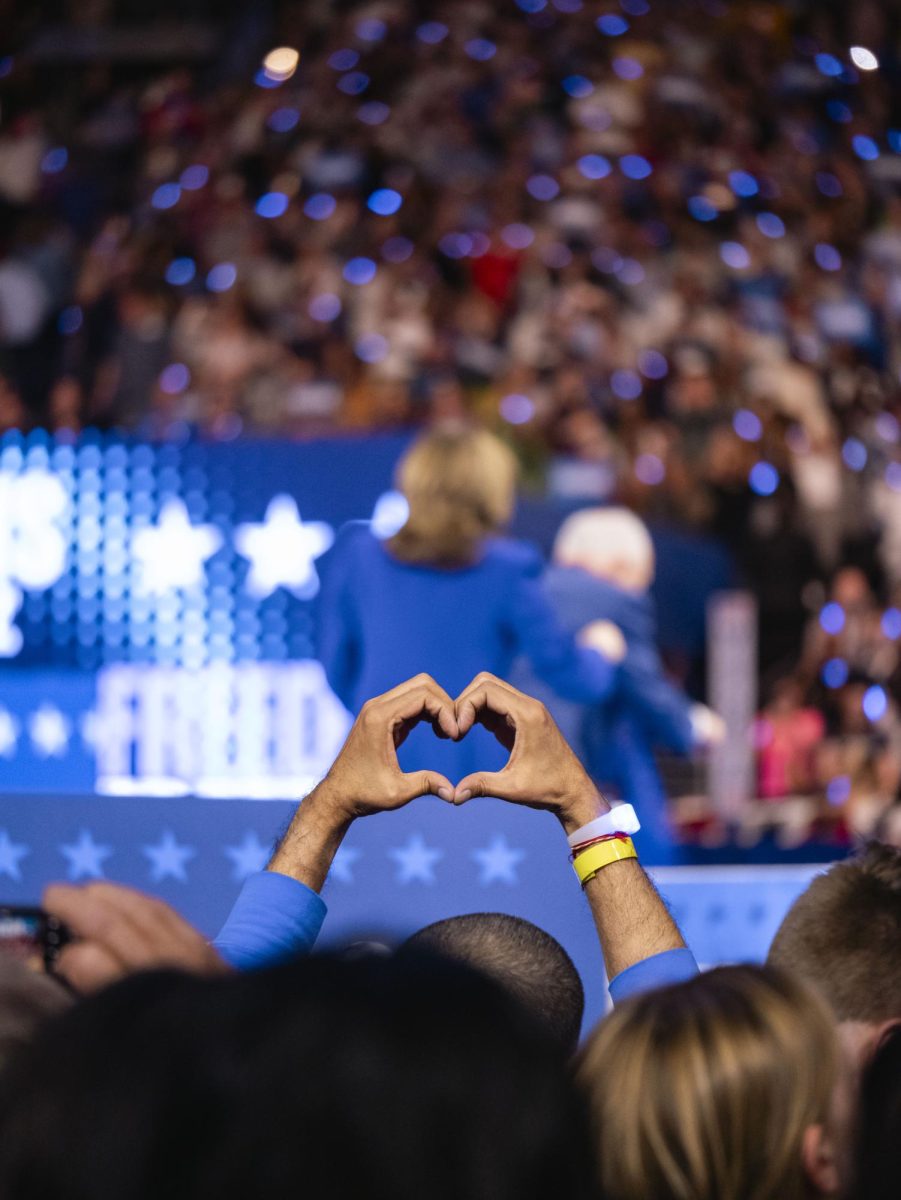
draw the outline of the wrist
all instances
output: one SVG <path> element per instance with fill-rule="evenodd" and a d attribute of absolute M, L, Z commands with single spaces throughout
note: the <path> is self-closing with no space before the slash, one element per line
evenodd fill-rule
<path fill-rule="evenodd" d="M 301 802 L 288 830 L 268 865 L 268 869 L 295 878 L 317 892 L 322 888 L 335 855 L 352 821 L 351 817 L 335 802 L 335 798 L 324 781 Z"/>
<path fill-rule="evenodd" d="M 610 806 L 598 789 L 591 787 L 574 796 L 558 809 L 556 814 L 567 836 L 610 811 Z"/>

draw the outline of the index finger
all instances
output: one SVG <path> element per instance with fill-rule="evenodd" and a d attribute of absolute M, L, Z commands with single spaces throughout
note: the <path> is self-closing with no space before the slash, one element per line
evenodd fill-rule
<path fill-rule="evenodd" d="M 480 711 L 487 710 L 508 719 L 512 718 L 515 727 L 517 715 L 521 715 L 531 698 L 520 692 L 504 681 L 488 673 L 480 673 L 457 698 L 455 706 L 457 721 L 461 736 L 468 732 L 477 719 Z"/>
<path fill-rule="evenodd" d="M 375 702 L 379 709 L 384 709 L 392 730 L 399 722 L 412 720 L 425 714 L 438 725 L 446 736 L 455 739 L 460 736 L 454 702 L 447 692 L 433 679 L 425 673 L 407 681 L 378 698 Z"/>

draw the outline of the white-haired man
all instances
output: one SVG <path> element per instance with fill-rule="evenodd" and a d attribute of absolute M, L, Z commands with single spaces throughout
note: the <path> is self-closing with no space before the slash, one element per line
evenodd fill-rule
<path fill-rule="evenodd" d="M 621 631 L 627 645 L 618 692 L 603 704 L 589 707 L 562 700 L 533 677 L 525 664 L 518 664 L 511 680 L 517 687 L 544 700 L 565 736 L 597 782 L 638 808 L 646 835 L 655 836 L 658 859 L 671 843 L 665 820 L 665 795 L 653 752 L 656 746 L 684 755 L 721 736 L 722 723 L 712 711 L 692 701 L 667 678 L 656 644 L 656 619 L 649 589 L 654 577 L 655 559 L 653 544 L 645 524 L 628 509 L 611 507 L 579 510 L 564 521 L 555 540 L 552 565 L 545 573 L 544 586 L 563 625 L 574 632 L 594 621 L 609 621 Z"/>

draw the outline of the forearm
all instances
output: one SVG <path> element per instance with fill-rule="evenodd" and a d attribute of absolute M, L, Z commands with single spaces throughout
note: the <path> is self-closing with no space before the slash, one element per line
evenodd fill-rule
<path fill-rule="evenodd" d="M 327 777 L 299 805 L 287 831 L 279 843 L 267 867 L 268 870 L 294 878 L 316 892 L 321 891 L 334 858 L 351 823 L 351 819 L 345 815 L 336 802 Z"/>
<path fill-rule="evenodd" d="M 651 881 L 636 859 L 627 859 L 607 866 L 586 883 L 584 889 L 598 933 L 608 979 L 612 979 L 638 962 L 665 951 L 684 948 L 684 939 Z"/>
<path fill-rule="evenodd" d="M 684 939 L 651 881 L 637 860 L 633 858 L 611 863 L 586 882 L 584 889 L 598 934 L 608 979 L 612 979 L 637 962 L 666 951 L 685 947 Z M 560 818 L 567 836 L 610 809 L 598 792 L 587 791 Z"/>

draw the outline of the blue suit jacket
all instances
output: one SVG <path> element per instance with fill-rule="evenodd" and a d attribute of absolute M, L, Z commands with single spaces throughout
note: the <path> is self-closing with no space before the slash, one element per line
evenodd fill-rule
<path fill-rule="evenodd" d="M 656 645 L 656 625 L 652 601 L 648 593 L 636 594 L 613 586 L 580 569 L 553 567 L 546 572 L 542 586 L 564 627 L 572 633 L 594 620 L 610 620 L 621 629 L 628 647 L 617 692 L 600 703 L 588 705 L 569 702 L 546 687 L 524 661 L 516 664 L 511 683 L 543 699 L 569 742 L 598 782 L 614 789 L 622 798 L 635 805 L 641 818 L 655 820 L 666 801 L 652 751 L 655 745 L 685 754 L 691 750 L 690 700 L 667 680 Z"/>
<path fill-rule="evenodd" d="M 597 702 L 612 694 L 619 672 L 596 653 L 579 647 L 561 625 L 541 585 L 543 563 L 538 552 L 526 544 L 508 539 L 487 539 L 475 564 L 453 570 L 399 562 L 370 532 L 367 524 L 345 526 L 330 553 L 321 560 L 322 584 L 317 611 L 317 652 L 332 688 L 352 714 L 365 702 L 420 672 L 428 672 L 452 696 L 457 696 L 482 669 L 507 679 L 513 660 L 522 655 L 530 662 L 538 678 L 574 701 Z M 507 756 L 485 730 L 475 729 L 459 745 L 437 740 L 430 728 L 415 730 L 398 755 L 405 771 L 433 767 L 455 781 L 473 770 L 498 770 Z"/>

